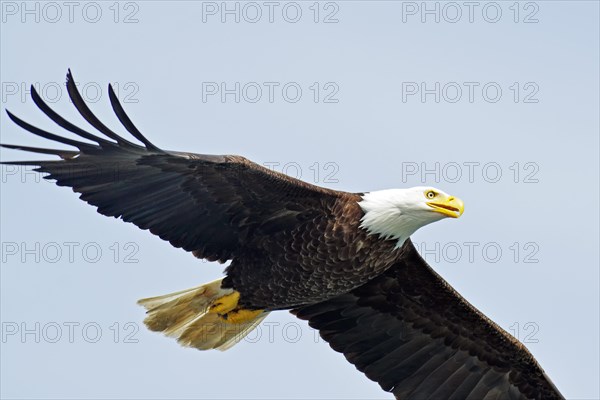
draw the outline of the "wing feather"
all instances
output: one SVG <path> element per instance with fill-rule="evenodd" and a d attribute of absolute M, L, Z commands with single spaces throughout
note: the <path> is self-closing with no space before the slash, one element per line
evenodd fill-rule
<path fill-rule="evenodd" d="M 308 320 L 311 327 L 320 330 L 321 336 L 369 378 L 379 383 L 382 388 L 403 399 L 447 398 L 462 399 L 564 399 L 531 354 L 523 345 L 480 312 L 465 300 L 428 266 L 408 240 L 404 246 L 401 261 L 373 280 L 351 292 L 327 301 L 292 310 L 299 318 Z"/>
<path fill-rule="evenodd" d="M 127 115 L 110 86 L 109 97 L 114 113 L 127 131 L 144 145 L 130 142 L 111 130 L 94 115 L 77 90 L 70 69 L 67 76 L 67 91 L 76 109 L 100 134 L 93 134 L 74 125 L 50 108 L 33 88 L 31 94 L 35 104 L 57 125 L 91 142 L 87 143 L 51 133 L 31 125 L 7 111 L 8 115 L 17 125 L 34 134 L 53 141 L 76 147 L 77 151 L 48 149 L 15 145 L 2 145 L 3 147 L 59 156 L 63 160 L 37 161 L 9 161 L 2 164 L 37 166 L 36 171 L 47 173 L 46 179 L 54 179 L 58 185 L 71 187 L 83 200 L 96 207 L 100 214 L 123 219 L 151 232 L 175 246 L 192 252 L 197 257 L 223 262 L 232 258 L 244 248 L 254 245 L 259 233 L 292 227 L 308 215 L 314 215 L 325 211 L 325 202 L 337 199 L 342 193 L 312 185 L 265 168 L 240 156 L 228 155 L 207 155 L 161 150 L 144 137 Z"/>
<path fill-rule="evenodd" d="M 89 108 L 81 95 L 77 89 L 75 81 L 70 69 L 69 68 L 67 75 L 67 80 L 66 85 L 68 94 L 72 102 L 82 117 L 91 125 L 106 136 L 117 141 L 117 143 L 123 147 L 141 148 L 141 147 L 123 138 L 111 130 L 98 119 Z"/>

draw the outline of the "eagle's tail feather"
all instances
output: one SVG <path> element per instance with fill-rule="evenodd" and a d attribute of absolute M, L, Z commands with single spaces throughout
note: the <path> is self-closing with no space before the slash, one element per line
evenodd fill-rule
<path fill-rule="evenodd" d="M 240 341 L 264 319 L 269 312 L 261 312 L 253 318 L 247 321 L 236 323 L 226 321 L 217 313 L 208 311 L 215 300 L 232 293 L 232 289 L 221 289 L 222 278 L 201 286 L 161 296 L 138 300 L 139 304 L 146 308 L 148 315 L 144 321 L 149 330 L 162 332 L 168 336 L 176 338 L 181 345 L 188 347 L 194 347 L 201 350 L 216 349 L 225 351 Z"/>

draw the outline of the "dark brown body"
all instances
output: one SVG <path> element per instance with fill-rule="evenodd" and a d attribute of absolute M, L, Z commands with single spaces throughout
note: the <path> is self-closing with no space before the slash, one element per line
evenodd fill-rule
<path fill-rule="evenodd" d="M 227 269 L 227 276 L 222 286 L 233 288 L 241 293 L 240 304 L 246 308 L 274 310 L 290 308 L 322 301 L 350 291 L 379 275 L 400 258 L 402 252 L 396 246 L 397 240 L 381 240 L 375 235 L 369 235 L 366 230 L 359 227 L 363 212 L 358 203 L 361 199 L 360 195 L 348 194 L 333 202 L 323 202 L 322 206 L 323 210 L 311 219 L 300 222 L 291 229 L 287 229 L 267 235 L 261 233 L 250 239 L 246 251 L 242 250 Z"/>

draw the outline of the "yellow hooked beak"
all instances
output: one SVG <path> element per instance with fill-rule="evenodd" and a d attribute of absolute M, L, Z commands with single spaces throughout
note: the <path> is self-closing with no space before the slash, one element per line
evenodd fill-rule
<path fill-rule="evenodd" d="M 464 204 L 462 200 L 458 198 L 451 196 L 446 196 L 439 193 L 433 201 L 425 203 L 434 209 L 433 210 L 451 218 L 458 218 L 463 214 L 464 210 Z"/>

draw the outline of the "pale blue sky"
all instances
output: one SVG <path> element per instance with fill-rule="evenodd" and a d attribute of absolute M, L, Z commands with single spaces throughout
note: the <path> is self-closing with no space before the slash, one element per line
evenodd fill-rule
<path fill-rule="evenodd" d="M 1 3 L 2 142 L 48 146 L 49 142 L 25 133 L 8 120 L 4 108 L 50 131 L 62 132 L 37 109 L 25 92 L 34 81 L 56 110 L 88 129 L 68 100 L 63 85 L 67 68 L 71 68 L 94 112 L 109 126 L 123 133 L 111 111 L 106 91 L 108 81 L 117 83 L 128 114 L 147 137 L 162 148 L 217 154 L 240 154 L 316 183 L 340 190 L 361 191 L 429 184 L 463 198 L 467 206 L 464 217 L 427 226 L 413 237 L 435 269 L 474 305 L 524 342 L 567 398 L 599 398 L 598 112 L 599 62 L 598 2 L 593 1 L 481 2 L 472 8 L 429 2 L 424 14 L 421 2 L 276 2 L 271 9 L 262 2 L 239 6 L 239 24 L 235 14 L 222 14 L 221 2 L 76 2 L 71 10 L 62 3 L 27 3 L 6 1 Z M 32 173 L 4 168 L 2 175 L 1 208 L 1 397 L 14 398 L 390 398 L 299 321 L 285 312 L 273 313 L 249 340 L 224 353 L 182 349 L 172 340 L 146 330 L 137 299 L 185 289 L 219 277 L 223 266 L 202 262 L 132 225 L 101 216 L 69 190 L 36 179 Z M 38 156 L 2 150 L 3 161 Z M 222 101 L 222 88 L 232 90 Z"/>

